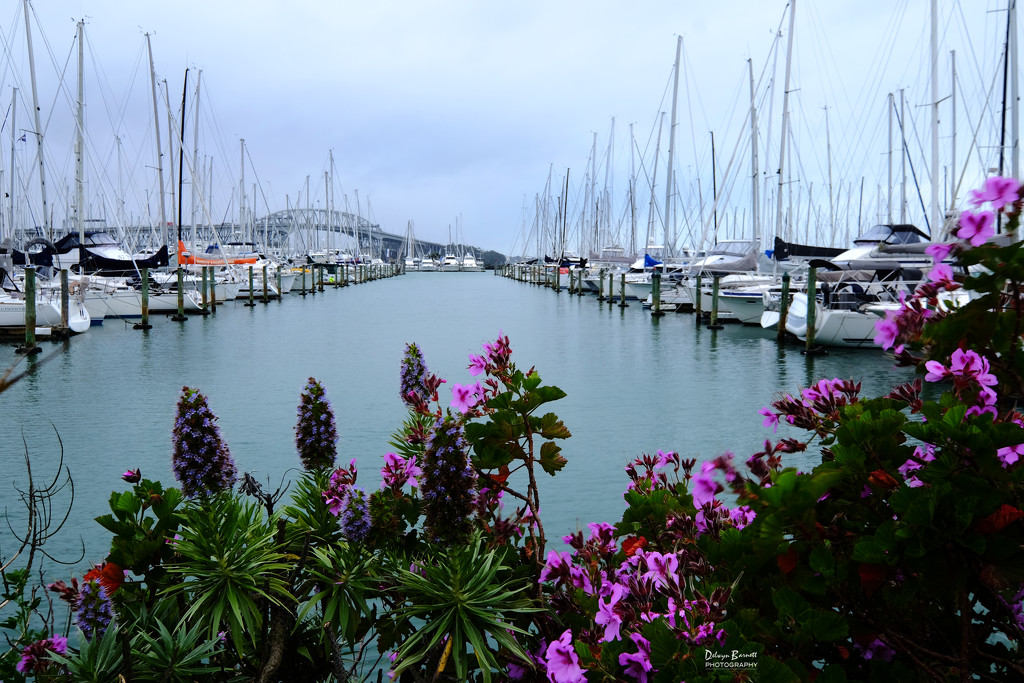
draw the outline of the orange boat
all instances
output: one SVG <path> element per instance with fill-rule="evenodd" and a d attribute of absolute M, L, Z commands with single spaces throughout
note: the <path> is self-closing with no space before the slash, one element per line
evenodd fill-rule
<path fill-rule="evenodd" d="M 231 255 L 225 254 L 218 248 L 218 255 L 214 256 L 207 255 L 199 256 L 194 255 L 186 249 L 183 241 L 178 240 L 178 262 L 183 265 L 218 266 L 222 266 L 226 264 L 256 264 L 259 258 L 258 254 L 251 253 Z"/>

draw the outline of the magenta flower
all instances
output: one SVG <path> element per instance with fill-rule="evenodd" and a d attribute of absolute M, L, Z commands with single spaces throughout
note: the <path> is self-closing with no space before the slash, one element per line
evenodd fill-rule
<path fill-rule="evenodd" d="M 954 284 L 952 267 L 948 264 L 942 263 L 937 263 L 927 275 L 927 281 L 940 285 Z"/>
<path fill-rule="evenodd" d="M 479 385 L 463 385 L 454 383 L 452 387 L 453 398 L 450 406 L 463 414 L 466 414 L 478 401 L 477 391 Z"/>
<path fill-rule="evenodd" d="M 956 376 L 973 377 L 976 382 L 983 386 L 993 386 L 999 383 L 997 378 L 989 372 L 989 361 L 972 350 L 956 349 L 951 356 L 950 373 Z"/>
<path fill-rule="evenodd" d="M 662 554 L 657 552 L 646 553 L 645 558 L 647 562 L 648 571 L 644 574 L 642 578 L 651 580 L 655 586 L 660 586 L 666 588 L 677 583 L 678 559 L 677 555 L 673 553 Z"/>
<path fill-rule="evenodd" d="M 892 311 L 888 311 L 884 319 L 877 320 L 875 324 L 876 335 L 873 340 L 875 344 L 880 346 L 884 349 L 888 349 L 893 346 L 899 333 L 899 328 L 895 320 L 895 315 Z"/>
<path fill-rule="evenodd" d="M 45 671 L 49 662 L 49 652 L 63 655 L 67 654 L 67 639 L 61 635 L 53 634 L 48 638 L 36 641 L 24 648 L 21 659 L 16 666 L 16 670 L 23 673 L 40 673 Z"/>
<path fill-rule="evenodd" d="M 990 211 L 974 212 L 968 210 L 961 212 L 960 227 L 956 234 L 958 238 L 969 241 L 972 246 L 979 247 L 995 234 L 994 213 Z"/>
<path fill-rule="evenodd" d="M 628 591 L 622 584 L 616 583 L 611 586 L 611 594 L 608 601 L 599 598 L 598 604 L 599 608 L 595 618 L 596 623 L 605 627 L 602 642 L 608 642 L 621 639 L 620 630 L 622 619 L 614 608 Z"/>
<path fill-rule="evenodd" d="M 757 412 L 764 416 L 763 425 L 765 427 L 771 427 L 774 433 L 777 429 L 779 420 L 777 415 L 768 407 L 764 407 Z"/>
<path fill-rule="evenodd" d="M 389 452 L 384 455 L 385 466 L 381 468 L 382 480 L 381 488 L 401 489 L 405 483 L 410 483 L 414 487 L 420 487 L 416 477 L 423 474 L 422 470 L 416 463 L 415 457 L 403 458 L 394 453 Z"/>
<path fill-rule="evenodd" d="M 971 203 L 978 206 L 987 201 L 991 202 L 993 209 L 999 210 L 1009 203 L 1013 203 L 1019 199 L 1020 183 L 1015 178 L 994 176 L 987 179 L 983 189 L 970 191 Z"/>
<path fill-rule="evenodd" d="M 488 365 L 488 361 L 485 357 L 473 354 L 469 354 L 470 364 L 468 367 L 471 375 L 477 376 L 485 372 Z"/>
<path fill-rule="evenodd" d="M 733 509 L 730 511 L 729 515 L 734 524 L 736 529 L 742 529 L 753 521 L 756 517 L 756 513 L 748 506 L 744 505 Z"/>
<path fill-rule="evenodd" d="M 129 469 L 122 474 L 122 479 L 128 483 L 134 484 L 141 480 L 141 476 L 140 467 L 133 470 Z"/>
<path fill-rule="evenodd" d="M 638 651 L 635 653 L 621 653 L 618 658 L 619 664 L 626 667 L 626 673 L 630 675 L 640 683 L 647 683 L 647 672 L 652 671 L 652 666 L 650 662 L 650 643 L 640 633 L 631 633 L 630 638 L 637 645 Z"/>
<path fill-rule="evenodd" d="M 925 248 L 925 253 L 933 258 L 934 262 L 938 263 L 944 260 L 952 250 L 954 245 L 945 243 L 934 243 Z"/>
<path fill-rule="evenodd" d="M 925 377 L 925 381 L 934 382 L 941 381 L 949 375 L 949 371 L 938 361 L 930 360 L 925 364 L 928 371 Z"/>
<path fill-rule="evenodd" d="M 714 471 L 715 467 L 713 463 L 705 461 L 701 466 L 701 473 L 693 476 L 691 483 L 691 493 L 693 500 L 695 506 L 699 508 L 711 503 L 715 498 L 716 494 L 725 489 L 713 479 L 710 473 Z"/>
<path fill-rule="evenodd" d="M 569 551 L 561 552 L 550 550 L 547 555 L 545 567 L 541 571 L 539 579 L 540 584 L 553 578 L 556 582 L 570 578 L 571 554 Z"/>
<path fill-rule="evenodd" d="M 579 659 L 573 647 L 571 629 L 567 629 L 558 639 L 549 644 L 546 650 L 544 663 L 546 667 L 548 680 L 554 683 L 586 683 L 585 671 L 579 666 Z"/>
<path fill-rule="evenodd" d="M 1018 462 L 1021 455 L 1024 455 L 1024 444 L 1020 444 L 1016 446 L 1000 448 L 997 452 L 997 456 L 1003 464 L 1004 469 L 1005 468 Z"/>

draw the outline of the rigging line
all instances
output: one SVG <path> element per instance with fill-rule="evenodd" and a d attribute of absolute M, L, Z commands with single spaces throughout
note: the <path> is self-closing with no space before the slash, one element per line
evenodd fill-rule
<path fill-rule="evenodd" d="M 921 206 L 929 238 L 931 238 L 931 231 L 928 216 L 928 212 L 925 206 L 912 158 L 910 156 L 906 141 L 905 135 L 901 135 L 902 147 L 906 160 L 910 167 L 913 180 Z M 900 118 L 899 113 L 895 106 L 895 102 L 893 102 L 893 107 L 900 131 L 905 131 L 903 122 Z"/>
<path fill-rule="evenodd" d="M 974 129 L 971 142 L 964 162 L 964 166 L 962 170 L 955 189 L 954 196 L 958 195 L 965 177 L 971 152 L 974 151 L 978 154 L 978 163 L 983 172 L 987 167 L 981 155 L 981 151 L 980 147 L 977 143 L 978 139 L 978 133 L 985 117 L 983 111 L 979 114 L 978 123 Z M 995 70 L 987 96 L 983 102 L 987 103 L 991 101 L 991 96 L 998 81 L 1000 75 Z M 964 112 L 970 122 L 971 117 L 965 101 L 964 108 Z M 983 109 L 988 108 L 983 105 Z"/>

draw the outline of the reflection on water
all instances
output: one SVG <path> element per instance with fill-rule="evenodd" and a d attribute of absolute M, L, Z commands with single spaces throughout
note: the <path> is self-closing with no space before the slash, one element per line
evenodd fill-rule
<path fill-rule="evenodd" d="M 734 326 L 715 331 L 695 325 L 692 314 L 672 314 L 655 319 L 635 302 L 626 309 L 481 273 L 412 273 L 405 276 L 249 308 L 238 303 L 218 307 L 216 314 L 179 323 L 155 317 L 153 330 L 139 331 L 123 321 L 110 320 L 65 344 L 56 360 L 43 365 L 0 397 L 0 463 L 10 479 L 24 483 L 23 436 L 31 452 L 36 472 L 51 476 L 59 433 L 76 487 L 72 527 L 56 540 L 77 556 L 79 536 L 86 544 L 86 561 L 102 560 L 108 539 L 91 519 L 105 512 L 111 490 L 124 488 L 119 476 L 127 468 L 140 467 L 145 476 L 171 482 L 170 455 L 174 407 L 184 385 L 200 389 L 207 396 L 238 467 L 274 484 L 299 465 L 293 441 L 299 395 L 309 376 L 322 381 L 335 408 L 339 434 L 339 458 L 358 460 L 361 486 L 376 488 L 389 435 L 401 424 L 405 410 L 398 396 L 399 363 L 406 342 L 418 342 L 430 370 L 451 382 L 468 383 L 468 356 L 503 331 L 510 336 L 514 359 L 523 370 L 535 365 L 545 383 L 560 386 L 569 397 L 551 406 L 574 434 L 562 447 L 569 464 L 557 477 L 542 480 L 542 513 L 551 539 L 592 521 L 616 521 L 623 508 L 624 463 L 643 452 L 678 449 L 684 456 L 707 459 L 732 450 L 742 461 L 773 435 L 756 412 L 781 391 L 794 391 L 823 377 L 844 377 L 863 382 L 865 395 L 874 395 L 910 377 L 875 350 L 835 350 L 824 356 L 804 357 L 799 346 L 777 347 L 774 332 Z M 9 487 L 2 497 L 8 510 L 17 511 L 17 492 Z M 0 347 L 0 368 L 10 363 L 16 343 Z M 6 552 L 12 539 L 0 535 L 0 551 Z"/>

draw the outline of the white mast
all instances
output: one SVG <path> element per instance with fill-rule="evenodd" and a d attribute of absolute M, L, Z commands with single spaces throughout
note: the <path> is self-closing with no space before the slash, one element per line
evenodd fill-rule
<path fill-rule="evenodd" d="M 15 223 L 14 224 L 15 213 L 15 189 L 16 167 L 15 162 L 16 140 L 17 142 L 15 121 L 17 108 L 16 105 L 18 88 L 12 88 L 11 123 L 11 152 L 10 175 L 10 187 L 9 204 L 10 216 L 9 229 L 13 238 Z"/>
<path fill-rule="evenodd" d="M 782 135 L 780 149 L 779 174 L 776 219 L 775 229 L 776 235 L 780 235 L 782 222 L 782 210 L 784 177 L 783 173 L 785 153 L 787 142 L 788 118 L 788 102 L 790 85 L 793 39 L 796 0 L 791 0 L 790 9 L 789 34 L 788 38 L 786 71 L 783 98 Z M 782 239 L 787 239 L 789 234 L 783 233 Z"/>
<path fill-rule="evenodd" d="M 1009 7 L 1010 39 L 1008 48 L 1010 56 L 1011 126 L 1011 173 L 1013 178 L 1020 178 L 1019 159 L 1020 154 L 1019 141 L 1019 132 L 1018 65 L 1017 61 L 1018 49 L 1018 40 L 1016 16 L 1016 0 L 1008 0 Z"/>
<path fill-rule="evenodd" d="M 43 149 L 43 138 L 40 117 L 40 109 L 39 105 L 30 25 L 29 8 L 28 0 L 23 1 L 24 8 L 29 64 L 33 98 L 33 107 L 35 126 L 35 133 L 37 144 L 37 155 L 40 174 L 40 186 L 42 205 L 42 225 L 46 239 L 52 239 L 52 235 L 46 191 L 46 179 Z"/>
<path fill-rule="evenodd" d="M 672 210 L 671 194 L 673 183 L 674 132 L 676 124 L 678 85 L 682 37 L 681 35 L 677 37 L 677 46 L 674 70 L 673 96 L 669 137 L 669 148 L 667 160 L 665 213 L 664 240 L 665 255 L 675 255 L 675 242 L 674 225 L 672 221 Z"/>
<path fill-rule="evenodd" d="M 748 66 L 750 81 L 750 93 L 751 103 L 750 107 L 751 119 L 751 152 L 752 174 L 752 218 L 753 236 L 757 239 L 761 238 L 759 221 L 758 172 L 758 161 L 757 150 L 758 144 L 754 78 L 752 66 L 752 59 L 748 59 Z"/>
<path fill-rule="evenodd" d="M 199 127 L 199 105 L 201 77 L 201 70 L 197 72 L 196 92 L 194 105 L 195 111 L 195 119 L 193 135 L 194 141 L 192 170 L 194 176 L 191 191 L 192 217 L 191 223 L 192 227 L 191 245 L 194 250 L 197 237 L 196 212 L 197 196 L 199 189 L 199 180 L 201 177 L 201 170 L 198 163 Z"/>
<path fill-rule="evenodd" d="M 84 56 L 83 40 L 84 30 L 84 21 L 80 20 L 77 25 L 78 53 L 78 96 L 76 114 L 76 140 L 75 151 L 76 157 L 75 180 L 75 219 L 80 242 L 84 242 L 84 149 Z"/>
<path fill-rule="evenodd" d="M 159 123 L 155 70 L 151 48 L 150 33 L 145 33 L 151 72 L 151 86 L 153 105 L 155 130 L 157 154 L 157 168 L 159 183 L 159 202 L 162 240 L 164 244 L 168 243 L 163 174 L 162 165 L 162 147 L 160 142 Z"/>
<path fill-rule="evenodd" d="M 937 0 L 931 0 L 931 36 L 930 40 L 931 50 L 931 179 L 932 192 L 930 233 L 937 238 L 941 223 L 941 215 L 939 194 L 941 190 L 941 185 L 939 181 L 939 158 L 938 111 L 939 105 L 938 82 L 938 35 Z"/>

